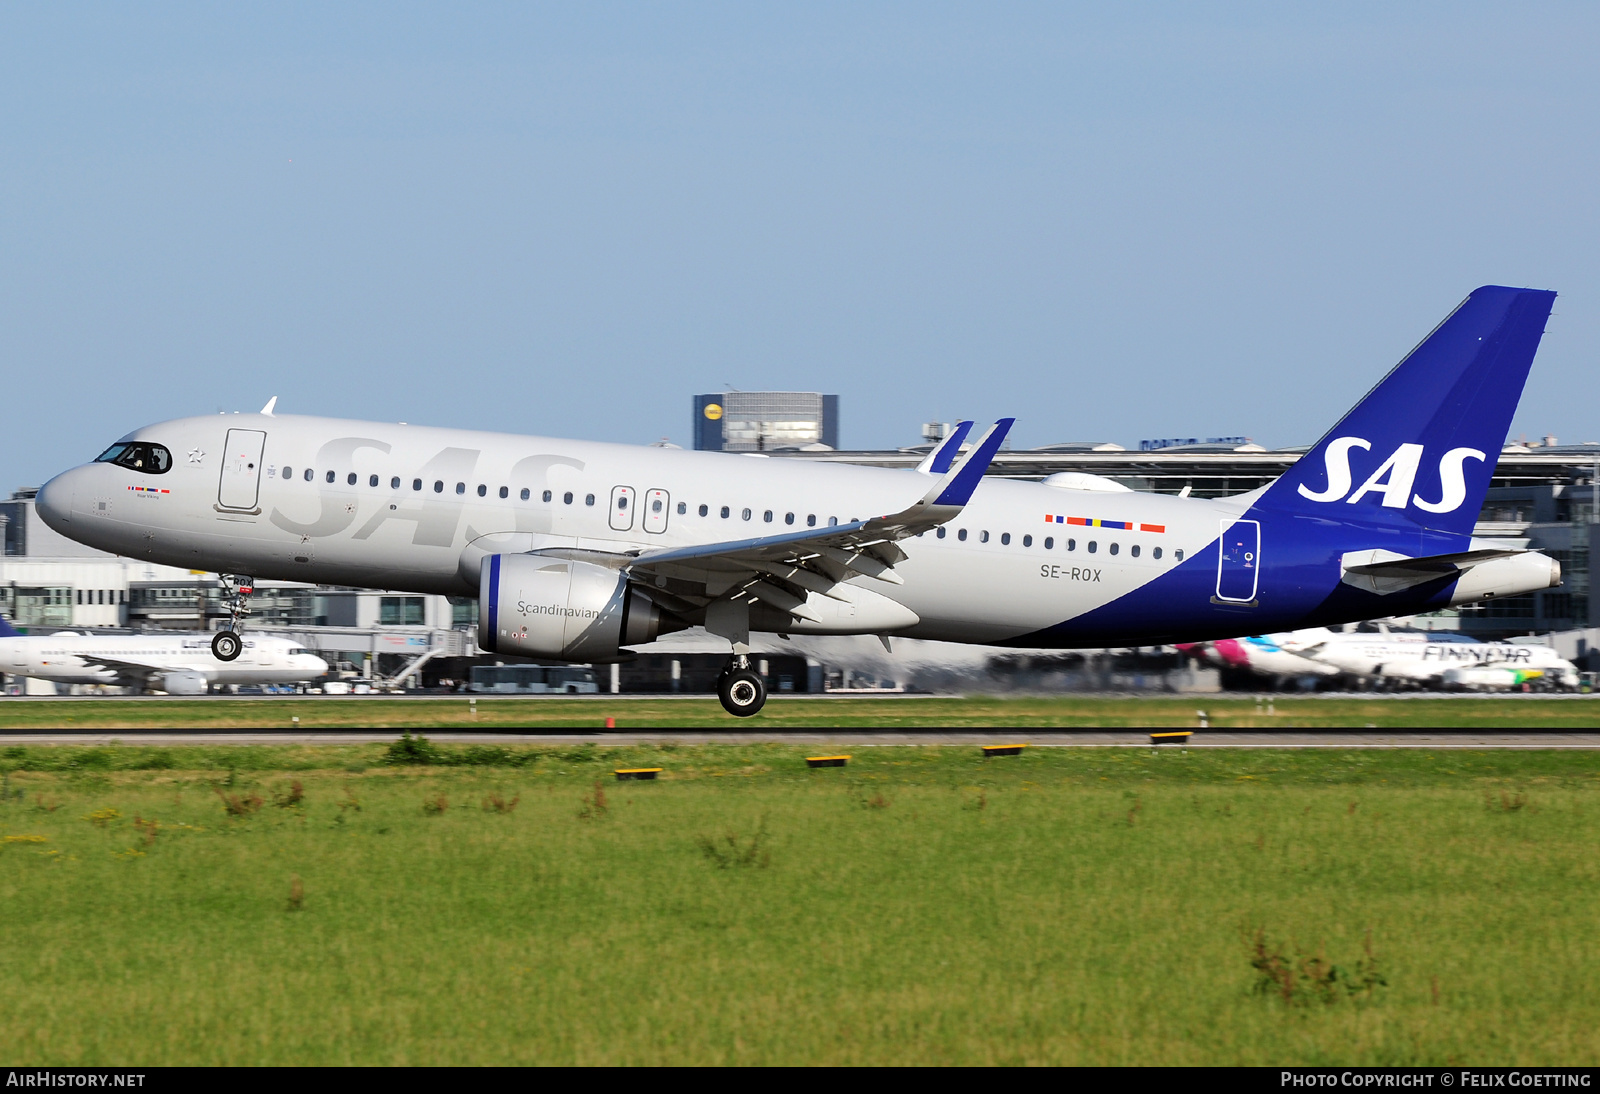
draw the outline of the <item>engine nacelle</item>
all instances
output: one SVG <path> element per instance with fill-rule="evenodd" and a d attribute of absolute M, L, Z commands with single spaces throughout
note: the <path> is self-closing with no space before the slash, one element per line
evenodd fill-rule
<path fill-rule="evenodd" d="M 615 569 L 586 562 L 532 554 L 489 555 L 482 566 L 479 587 L 479 646 L 485 650 L 512 655 L 579 662 L 614 660 L 623 646 L 652 642 L 659 634 L 684 629 L 688 624 L 662 609 L 639 590 L 630 588 L 626 578 Z"/>
<path fill-rule="evenodd" d="M 169 695 L 205 695 L 208 690 L 208 680 L 203 673 L 193 670 L 175 670 L 163 674 L 160 678 L 160 688 Z"/>

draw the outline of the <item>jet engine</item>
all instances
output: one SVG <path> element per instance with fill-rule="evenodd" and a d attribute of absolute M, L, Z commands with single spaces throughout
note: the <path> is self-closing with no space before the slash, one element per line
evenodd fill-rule
<path fill-rule="evenodd" d="M 630 587 L 626 577 L 616 569 L 594 563 L 533 554 L 490 555 L 482 567 L 479 588 L 479 647 L 503 654 L 581 662 L 616 660 L 622 646 L 651 642 L 661 634 L 683 629 L 689 624 L 662 609 L 641 591 Z"/>
<path fill-rule="evenodd" d="M 202 672 L 191 670 L 176 670 L 161 674 L 159 687 L 169 695 L 205 695 L 208 689 L 208 680 Z"/>

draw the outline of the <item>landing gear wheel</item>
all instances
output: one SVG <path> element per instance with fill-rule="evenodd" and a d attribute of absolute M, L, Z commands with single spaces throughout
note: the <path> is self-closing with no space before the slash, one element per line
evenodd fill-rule
<path fill-rule="evenodd" d="M 766 700 L 766 688 L 760 676 L 746 669 L 723 674 L 718 681 L 718 696 L 725 710 L 736 717 L 752 717 L 761 710 Z"/>
<path fill-rule="evenodd" d="M 242 649 L 242 643 L 238 635 L 231 631 L 219 631 L 214 635 L 211 645 L 214 656 L 219 660 L 226 662 L 230 662 L 238 658 Z"/>

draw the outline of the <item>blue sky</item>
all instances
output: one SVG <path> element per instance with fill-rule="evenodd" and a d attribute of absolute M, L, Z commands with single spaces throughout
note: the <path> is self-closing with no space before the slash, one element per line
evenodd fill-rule
<path fill-rule="evenodd" d="M 1593 368 L 1599 346 L 1600 6 L 1571 4 L 1280 5 L 858 4 L 793 5 L 8 5 L 0 8 L 0 365 L 6 381 L 0 487 L 38 482 L 140 424 L 181 415 L 258 407 L 275 393 L 281 410 L 637 442 L 690 440 L 691 395 L 727 387 L 838 391 L 846 446 L 906 445 L 926 419 L 1017 414 L 1015 443 L 1243 434 L 1270 445 L 1309 443 L 1479 283 L 1529 284 L 1563 293 L 1512 431 L 1600 441 Z"/>

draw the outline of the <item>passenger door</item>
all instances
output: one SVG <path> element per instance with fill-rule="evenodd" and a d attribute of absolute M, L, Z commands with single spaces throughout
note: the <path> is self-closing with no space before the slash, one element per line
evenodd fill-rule
<path fill-rule="evenodd" d="M 1241 520 L 1225 524 L 1219 545 L 1219 564 L 1216 594 L 1218 600 L 1235 603 L 1250 603 L 1256 599 L 1260 566 L 1260 523 L 1253 520 Z"/>
<path fill-rule="evenodd" d="M 257 430 L 230 429 L 227 434 L 220 475 L 218 501 L 219 508 L 252 511 L 257 509 L 261 468 L 261 460 L 264 448 L 265 433 Z"/>
<path fill-rule="evenodd" d="M 670 496 L 666 490 L 652 489 L 647 492 L 645 503 L 645 514 L 643 520 L 643 528 L 645 532 L 658 534 L 666 531 L 669 516 Z"/>
<path fill-rule="evenodd" d="M 614 531 L 629 531 L 633 524 L 634 492 L 633 487 L 617 486 L 612 491 L 610 515 L 610 526 Z"/>

